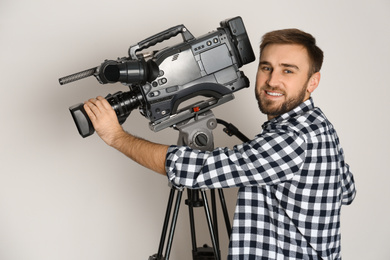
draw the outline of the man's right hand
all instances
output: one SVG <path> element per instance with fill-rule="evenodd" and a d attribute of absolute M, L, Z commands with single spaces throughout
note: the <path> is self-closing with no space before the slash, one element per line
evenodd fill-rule
<path fill-rule="evenodd" d="M 116 149 L 138 163 L 160 174 L 165 175 L 165 159 L 168 148 L 167 145 L 153 143 L 125 132 L 119 122 L 115 112 L 107 100 L 100 96 L 95 99 L 91 99 L 85 102 L 84 108 L 90 119 L 98 135 L 110 146 Z"/>
<path fill-rule="evenodd" d="M 90 99 L 84 103 L 84 108 L 92 123 L 97 133 L 105 143 L 106 142 L 108 145 L 113 146 L 115 141 L 119 135 L 125 133 L 122 127 L 119 123 L 118 119 L 114 110 L 105 98 L 100 96 L 95 99 L 94 98 Z"/>

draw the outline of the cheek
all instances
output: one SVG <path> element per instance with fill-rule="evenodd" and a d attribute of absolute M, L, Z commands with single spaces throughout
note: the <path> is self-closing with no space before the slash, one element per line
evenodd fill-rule
<path fill-rule="evenodd" d="M 261 88 L 264 84 L 261 78 L 257 77 L 256 76 L 255 88 L 255 92 L 258 93 L 259 93 Z"/>
<path fill-rule="evenodd" d="M 262 73 L 258 72 L 256 76 L 256 87 L 259 87 L 265 84 L 266 80 L 266 78 Z"/>

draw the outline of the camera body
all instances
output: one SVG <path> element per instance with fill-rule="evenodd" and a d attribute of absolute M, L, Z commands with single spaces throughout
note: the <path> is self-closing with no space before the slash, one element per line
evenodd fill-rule
<path fill-rule="evenodd" d="M 124 93 L 120 92 L 106 97 L 116 112 L 122 124 L 133 108 L 138 107 L 142 115 L 149 119 L 152 130 L 158 131 L 193 116 L 197 113 L 208 110 L 234 98 L 232 93 L 243 88 L 249 87 L 249 80 L 239 68 L 255 60 L 253 51 L 241 17 L 237 17 L 220 22 L 220 28 L 196 38 L 182 25 L 174 27 L 153 36 L 129 48 L 129 57 L 119 59 L 115 61 L 106 61 L 100 66 L 90 70 L 101 84 L 119 82 L 129 86 L 130 91 Z M 81 105 L 71 106 L 70 110 L 80 133 L 84 137 L 93 133 L 92 126 Z M 183 36 L 183 42 L 152 53 L 136 53 L 142 50 L 179 34 Z M 191 105 L 183 109 L 179 109 L 180 104 L 196 96 L 210 97 L 210 100 Z M 69 82 L 88 76 L 80 73 L 79 77 L 75 74 L 67 77 L 73 77 Z M 67 83 L 63 78 L 59 80 L 61 84 Z M 85 120 L 89 122 L 80 122 Z"/>
<path fill-rule="evenodd" d="M 177 109 L 182 102 L 199 95 L 219 99 L 228 94 L 249 86 L 249 80 L 239 69 L 242 65 L 254 60 L 254 55 L 244 27 L 241 19 L 237 18 L 221 23 L 222 27 L 199 38 L 187 41 L 173 47 L 165 49 L 156 53 L 153 58 L 159 68 L 159 73 L 156 79 L 149 83 L 144 84 L 141 89 L 145 101 L 145 106 L 141 108 L 144 115 L 150 120 L 152 124 L 156 124 L 177 113 Z"/>

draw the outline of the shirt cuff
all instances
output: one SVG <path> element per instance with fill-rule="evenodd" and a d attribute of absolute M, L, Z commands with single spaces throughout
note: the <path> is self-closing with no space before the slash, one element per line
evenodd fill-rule
<path fill-rule="evenodd" d="M 166 172 L 169 182 L 171 182 L 172 185 L 178 188 L 179 188 L 183 187 L 178 183 L 175 183 L 176 176 L 175 172 L 175 164 L 177 160 L 178 160 L 182 153 L 179 148 L 179 147 L 175 145 L 170 145 L 167 151 L 165 164 L 165 168 Z"/>

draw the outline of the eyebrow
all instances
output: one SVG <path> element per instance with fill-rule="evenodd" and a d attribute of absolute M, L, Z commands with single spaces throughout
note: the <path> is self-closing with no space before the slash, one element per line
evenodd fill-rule
<path fill-rule="evenodd" d="M 285 63 L 281 63 L 280 66 L 288 68 L 295 68 L 293 69 L 299 70 L 299 67 L 297 65 Z M 261 65 L 268 65 L 272 66 L 272 64 L 270 62 L 266 61 L 262 61 L 258 64 Z"/>
<path fill-rule="evenodd" d="M 294 69 L 299 70 L 299 67 L 297 65 L 291 64 L 282 63 L 281 66 L 289 68 L 296 68 Z"/>

